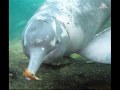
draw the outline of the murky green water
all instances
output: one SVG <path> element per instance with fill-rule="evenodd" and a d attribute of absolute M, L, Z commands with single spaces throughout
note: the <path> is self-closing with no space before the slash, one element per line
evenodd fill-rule
<path fill-rule="evenodd" d="M 16 39 L 20 39 L 22 37 L 22 33 L 26 24 L 30 18 L 36 11 L 44 2 L 46 0 L 9 0 L 9 39 L 11 40 Z"/>

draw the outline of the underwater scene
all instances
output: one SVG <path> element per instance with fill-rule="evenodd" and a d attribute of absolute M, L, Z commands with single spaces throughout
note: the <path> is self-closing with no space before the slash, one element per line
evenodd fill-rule
<path fill-rule="evenodd" d="M 17 89 L 15 90 L 19 89 L 24 90 L 24 89 L 28 90 L 29 89 L 34 90 L 38 89 L 42 90 L 47 89 L 62 89 L 64 90 L 69 89 L 67 90 L 72 89 L 77 90 L 75 89 L 84 90 L 111 90 L 111 64 L 107 64 L 99 63 L 92 61 L 75 53 L 74 53 L 68 57 L 63 57 L 57 58 L 56 62 L 51 63 L 53 64 L 48 64 L 42 63 L 40 67 L 37 71 L 36 76 L 40 78 L 40 80 L 28 80 L 24 77 L 23 72 L 28 66 L 29 62 L 29 58 L 25 55 L 23 51 L 22 40 L 23 32 L 25 29 L 25 27 L 30 19 L 40 7 L 44 4 L 46 0 L 9 0 L 9 88 L 10 90 Z M 111 19 L 110 19 L 104 24 L 105 25 L 101 28 L 104 29 L 111 26 Z"/>

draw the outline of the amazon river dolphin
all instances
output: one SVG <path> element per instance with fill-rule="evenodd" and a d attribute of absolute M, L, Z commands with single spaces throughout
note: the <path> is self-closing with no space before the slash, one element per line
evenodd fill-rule
<path fill-rule="evenodd" d="M 56 59 L 56 58 L 69 55 L 75 53 L 79 54 L 89 59 L 97 62 L 102 63 L 110 64 L 111 62 L 111 27 L 109 27 L 105 29 L 101 29 L 103 26 L 111 16 L 111 0 L 46 0 L 45 2 L 31 18 L 27 24 L 23 33 L 23 41 L 22 39 L 23 50 L 25 54 L 29 59 L 29 63 L 28 68 L 27 67 L 23 73 L 23 74 L 27 79 L 38 80 L 40 79 L 35 76 L 35 75 L 38 69 L 43 62 L 46 63 L 50 63 L 58 59 Z"/>

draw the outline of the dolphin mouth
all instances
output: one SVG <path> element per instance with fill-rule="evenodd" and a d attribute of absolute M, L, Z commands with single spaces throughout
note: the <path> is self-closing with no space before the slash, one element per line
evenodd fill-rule
<path fill-rule="evenodd" d="M 40 48 L 31 48 L 30 53 L 30 57 L 29 64 L 27 69 L 25 68 L 24 67 L 23 76 L 28 80 L 41 80 L 39 78 L 35 76 L 36 73 L 44 59 L 45 55 L 46 57 L 46 52 L 44 51 Z"/>
<path fill-rule="evenodd" d="M 48 58 L 50 56 L 49 54 L 54 51 L 54 49 L 50 50 L 48 53 L 44 53 L 41 51 L 44 54 L 39 53 L 40 52 L 34 51 L 35 53 L 33 53 L 33 56 L 31 56 L 28 68 L 24 68 L 23 75 L 27 80 L 42 80 L 37 77 L 36 77 L 35 73 L 37 72 L 38 69 L 38 70 L 41 64 L 45 60 L 46 60 L 46 58 Z M 35 55 L 37 55 L 35 56 Z M 37 57 L 36 57 L 37 56 Z M 48 61 L 49 61 L 49 60 Z"/>

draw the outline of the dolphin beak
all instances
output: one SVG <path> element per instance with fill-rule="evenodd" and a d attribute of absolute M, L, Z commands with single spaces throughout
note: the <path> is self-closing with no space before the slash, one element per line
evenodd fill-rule
<path fill-rule="evenodd" d="M 30 61 L 27 69 L 26 67 L 23 72 L 23 76 L 25 76 L 27 80 L 41 80 L 39 78 L 35 76 L 36 73 L 44 59 L 44 58 L 46 55 L 46 53 L 40 49 L 36 48 L 38 49 L 33 49 L 29 52 L 31 52 L 30 55 Z"/>

